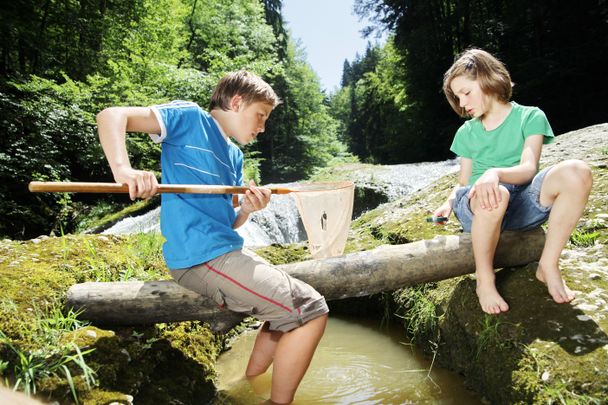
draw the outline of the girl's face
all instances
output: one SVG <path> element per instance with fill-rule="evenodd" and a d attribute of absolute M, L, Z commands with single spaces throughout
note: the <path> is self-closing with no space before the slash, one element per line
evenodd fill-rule
<path fill-rule="evenodd" d="M 450 87 L 455 96 L 459 99 L 459 103 L 460 107 L 464 108 L 468 115 L 474 118 L 479 118 L 484 116 L 488 112 L 490 105 L 488 98 L 482 91 L 477 80 L 473 80 L 463 75 L 455 77 L 450 83 Z"/>

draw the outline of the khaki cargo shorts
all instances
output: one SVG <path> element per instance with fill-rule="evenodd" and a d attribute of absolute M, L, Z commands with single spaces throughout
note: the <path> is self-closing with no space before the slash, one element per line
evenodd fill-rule
<path fill-rule="evenodd" d="M 182 286 L 212 299 L 221 307 L 236 312 L 249 314 L 261 320 L 269 322 L 269 329 L 287 332 L 296 328 L 311 320 L 329 312 L 325 299 L 313 288 L 304 282 L 290 276 L 251 252 L 244 250 L 236 250 L 223 255 L 208 262 L 185 269 L 174 270 L 170 272 L 174 280 Z"/>

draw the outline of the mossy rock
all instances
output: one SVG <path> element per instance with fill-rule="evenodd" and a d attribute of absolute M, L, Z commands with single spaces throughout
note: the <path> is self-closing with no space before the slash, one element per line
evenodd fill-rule
<path fill-rule="evenodd" d="M 4 376 L 10 383 L 15 381 L 11 371 L 19 359 L 16 350 L 24 354 L 38 353 L 36 359 L 44 359 L 44 353 L 49 353 L 49 360 L 41 360 L 44 368 L 63 348 L 77 346 L 83 352 L 94 350 L 83 356 L 86 363 L 96 374 L 97 386 L 87 387 L 80 368 L 72 362 L 68 364 L 80 402 L 89 404 L 126 403 L 181 403 L 186 404 L 209 401 L 215 394 L 213 365 L 223 346 L 223 338 L 212 333 L 208 327 L 197 322 L 185 322 L 166 325 L 160 324 L 146 328 L 105 328 L 101 325 L 80 325 L 71 312 L 63 307 L 67 291 L 74 283 L 90 281 L 117 281 L 137 278 L 143 280 L 166 279 L 170 277 L 163 262 L 161 248 L 162 240 L 154 235 L 110 236 L 102 235 L 68 235 L 64 237 L 42 237 L 28 241 L 0 240 L 0 283 L 4 291 L 0 303 L 0 329 L 6 337 L 5 344 L 0 344 L 1 358 L 9 363 Z M 66 403 L 74 401 L 68 382 L 62 373 L 55 372 L 37 380 L 37 390 L 45 399 Z"/>
<path fill-rule="evenodd" d="M 497 273 L 497 287 L 510 306 L 510 311 L 496 316 L 486 315 L 481 311 L 475 291 L 475 279 L 470 275 L 398 290 L 394 295 L 398 315 L 417 344 L 444 366 L 464 375 L 469 386 L 480 393 L 492 403 L 583 403 L 596 404 L 608 402 L 608 211 L 606 204 L 608 199 L 608 153 L 591 154 L 594 184 L 588 204 L 576 231 L 585 243 L 572 239 L 562 254 L 560 264 L 566 283 L 579 294 L 572 304 L 555 304 L 544 285 L 535 279 L 536 263 L 517 268 L 500 269 Z M 367 227 L 376 227 L 374 233 L 384 239 L 413 240 L 428 238 L 429 228 L 420 222 L 427 206 L 435 206 L 447 196 L 444 178 L 407 201 L 404 208 L 392 207 L 387 211 L 397 213 L 391 216 L 370 212 Z M 444 228 L 437 231 L 458 232 L 454 229 Z"/>

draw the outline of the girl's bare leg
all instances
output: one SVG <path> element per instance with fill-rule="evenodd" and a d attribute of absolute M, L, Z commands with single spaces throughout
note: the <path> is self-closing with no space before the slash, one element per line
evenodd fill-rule
<path fill-rule="evenodd" d="M 547 284 L 548 290 L 555 302 L 564 303 L 572 301 L 576 295 L 565 285 L 559 267 L 559 259 L 562 251 L 584 210 L 592 187 L 592 176 L 591 171 L 587 164 L 578 160 L 568 160 L 558 164 L 547 173 L 541 189 L 540 203 L 544 206 L 553 205 L 549 218 L 545 245 L 539 263 L 536 275 L 539 280 Z"/>
<path fill-rule="evenodd" d="M 505 300 L 501 297 L 496 288 L 493 261 L 496 248 L 500 235 L 501 224 L 507 208 L 509 200 L 509 193 L 507 189 L 499 185 L 502 198 L 497 207 L 490 210 L 481 208 L 477 195 L 470 200 L 471 209 L 474 215 L 471 232 L 472 243 L 476 268 L 475 272 L 477 280 L 477 286 L 476 290 L 482 310 L 489 314 L 496 314 L 507 311 L 509 307 Z"/>

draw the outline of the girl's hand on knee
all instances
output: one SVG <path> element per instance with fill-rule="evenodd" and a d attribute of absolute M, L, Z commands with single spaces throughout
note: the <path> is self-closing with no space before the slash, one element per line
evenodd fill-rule
<path fill-rule="evenodd" d="M 496 171 L 492 169 L 489 169 L 478 179 L 472 187 L 468 195 L 469 199 L 473 199 L 476 195 L 479 200 L 481 208 L 489 210 L 496 209 L 502 198 L 499 188 L 499 177 Z"/>

